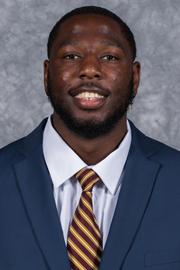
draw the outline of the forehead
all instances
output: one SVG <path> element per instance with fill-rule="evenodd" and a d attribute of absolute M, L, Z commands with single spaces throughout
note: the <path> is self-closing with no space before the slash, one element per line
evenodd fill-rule
<path fill-rule="evenodd" d="M 110 29 L 113 30 L 114 26 L 116 31 L 121 32 L 120 24 L 119 24 L 114 20 L 104 15 L 94 14 L 81 14 L 79 15 L 75 15 L 65 20 L 61 25 L 59 29 L 59 31 L 69 30 L 73 29 L 73 33 L 78 34 L 78 32 L 84 30 L 82 29 L 86 29 L 93 30 L 95 25 L 96 29 L 101 31 L 105 33 Z"/>
<path fill-rule="evenodd" d="M 98 40 L 98 39 L 102 39 L 114 42 L 115 41 L 116 41 L 122 44 L 129 49 L 129 44 L 124 35 L 121 28 L 120 24 L 113 19 L 109 17 L 104 15 L 94 14 L 83 14 L 79 15 L 75 15 L 67 19 L 60 25 L 56 35 L 55 42 L 61 43 L 64 42 L 75 39 L 80 39 L 87 40 L 87 42 L 91 40 L 92 38 Z"/>

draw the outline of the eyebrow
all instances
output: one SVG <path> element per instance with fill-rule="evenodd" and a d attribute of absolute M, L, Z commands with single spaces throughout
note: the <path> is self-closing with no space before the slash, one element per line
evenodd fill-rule
<path fill-rule="evenodd" d="M 61 42 L 58 44 L 59 49 L 60 48 L 62 48 L 69 45 L 76 45 L 80 42 L 70 40 L 66 40 Z"/>
<path fill-rule="evenodd" d="M 116 40 L 103 40 L 99 43 L 103 45 L 116 47 L 122 49 L 120 50 L 125 50 L 124 46 L 121 44 L 122 43 Z M 63 41 L 58 44 L 58 48 L 63 48 L 63 47 L 76 45 L 80 43 L 79 41 L 67 40 L 65 40 Z"/>
<path fill-rule="evenodd" d="M 124 47 L 123 46 L 119 41 L 115 40 L 104 40 L 100 43 L 108 46 L 112 46 L 117 47 L 123 50 L 124 50 Z"/>

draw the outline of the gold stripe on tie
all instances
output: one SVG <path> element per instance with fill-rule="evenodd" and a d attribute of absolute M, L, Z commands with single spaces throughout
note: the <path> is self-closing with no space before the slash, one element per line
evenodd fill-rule
<path fill-rule="evenodd" d="M 93 265 L 95 264 L 90 260 L 86 254 L 81 251 L 81 249 L 79 249 L 77 245 L 72 241 L 71 241 L 69 237 L 68 242 L 71 246 L 72 248 L 73 246 L 73 248 L 77 253 L 77 255 L 78 253 L 80 257 L 81 256 L 86 263 L 91 267 L 94 269 L 96 266 L 97 265 Z"/>
<path fill-rule="evenodd" d="M 100 260 L 102 253 L 102 237 L 93 212 L 92 197 L 92 190 L 95 184 L 100 181 L 99 176 L 91 169 L 82 168 L 75 176 L 81 185 L 82 189 L 82 193 L 71 224 L 69 229 L 67 243 L 67 248 L 70 262 L 72 270 L 98 270 L 100 264 Z"/>
<path fill-rule="evenodd" d="M 72 227 L 71 230 L 70 230 L 72 234 L 76 237 L 81 244 L 86 247 L 86 248 L 94 257 L 98 257 L 97 258 L 100 262 L 100 257 L 95 253 L 94 249 L 92 249 L 90 245 L 76 232 Z"/>
<path fill-rule="evenodd" d="M 80 221 L 75 218 L 75 221 L 76 223 L 86 235 L 88 238 L 89 236 L 89 240 L 90 238 L 92 242 L 98 247 L 99 245 L 99 243 L 96 239 L 91 233 L 89 230 L 88 232 L 88 230 Z"/>

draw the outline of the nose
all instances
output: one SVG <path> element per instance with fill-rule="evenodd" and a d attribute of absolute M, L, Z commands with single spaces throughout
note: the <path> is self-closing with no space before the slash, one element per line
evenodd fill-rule
<path fill-rule="evenodd" d="M 86 56 L 81 63 L 79 75 L 81 79 L 101 79 L 102 74 L 101 71 L 101 66 L 99 60 L 94 56 Z"/>

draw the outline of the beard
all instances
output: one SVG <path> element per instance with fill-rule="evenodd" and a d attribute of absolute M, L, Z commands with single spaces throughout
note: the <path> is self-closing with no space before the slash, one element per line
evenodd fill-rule
<path fill-rule="evenodd" d="M 92 139 L 103 136 L 106 134 L 110 133 L 121 119 L 127 112 L 129 105 L 132 105 L 134 97 L 135 97 L 133 89 L 133 79 L 131 79 L 125 95 L 122 97 L 118 107 L 116 108 L 112 108 L 112 110 L 103 121 L 93 119 L 85 120 L 75 118 L 72 112 L 68 108 L 65 102 L 64 102 L 58 97 L 54 94 L 51 83 L 50 76 L 49 76 L 47 89 L 48 91 L 48 97 L 51 104 L 54 110 L 59 117 L 64 123 L 69 130 L 81 137 L 88 139 Z"/>

